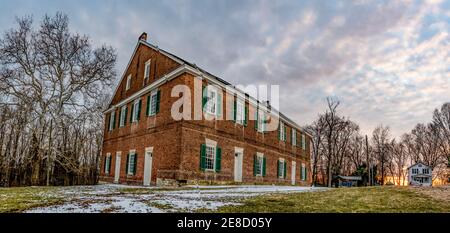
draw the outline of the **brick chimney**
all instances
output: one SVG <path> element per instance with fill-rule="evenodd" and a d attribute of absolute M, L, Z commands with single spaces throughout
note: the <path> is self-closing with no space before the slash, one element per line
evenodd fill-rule
<path fill-rule="evenodd" d="M 140 35 L 139 40 L 147 41 L 147 34 L 148 33 L 144 32 Z"/>

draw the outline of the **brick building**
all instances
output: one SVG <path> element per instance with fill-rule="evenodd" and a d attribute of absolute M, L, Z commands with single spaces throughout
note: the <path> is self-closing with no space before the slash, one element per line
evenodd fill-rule
<path fill-rule="evenodd" d="M 226 89 L 230 84 L 190 63 L 147 42 L 147 36 L 144 32 L 140 37 L 130 60 L 105 114 L 104 139 L 101 162 L 101 180 L 109 182 L 150 185 L 205 182 L 226 183 L 240 182 L 247 183 L 280 183 L 300 185 L 309 185 L 310 143 L 311 137 L 294 122 L 279 112 L 279 130 L 265 131 L 264 119 L 269 119 L 270 114 L 277 111 L 266 103 L 262 104 L 247 94 L 233 88 Z M 192 100 L 182 106 L 181 110 L 191 109 L 190 119 L 174 119 L 171 114 L 172 106 L 182 97 L 172 94 L 173 87 L 186 86 L 192 94 Z M 196 118 L 199 111 L 195 103 L 200 99 L 200 118 Z M 206 115 L 225 120 L 207 120 Z M 212 85 L 219 88 L 208 88 Z"/>

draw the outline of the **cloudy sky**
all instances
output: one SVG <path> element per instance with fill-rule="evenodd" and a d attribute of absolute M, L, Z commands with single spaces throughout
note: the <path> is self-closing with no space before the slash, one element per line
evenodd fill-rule
<path fill-rule="evenodd" d="M 60 10 L 70 17 L 70 26 L 73 31 L 89 35 L 95 44 L 109 44 L 116 48 L 119 56 L 117 70 L 121 74 L 131 54 L 139 35 L 144 31 L 148 33 L 150 42 L 192 62 L 234 84 L 271 84 L 280 85 L 280 109 L 301 125 L 309 123 L 326 107 L 326 96 L 332 96 L 341 100 L 340 113 L 359 123 L 363 133 L 369 133 L 379 124 L 390 125 L 394 137 L 408 131 L 418 122 L 429 122 L 433 109 L 450 100 L 450 1 L 433 0 L 423 1 L 402 0 L 386 1 L 359 0 L 353 1 L 219 1 L 188 1 L 184 0 L 174 1 L 14 1 L 0 0 L 0 32 L 4 31 L 14 26 L 14 16 L 33 15 L 38 22 L 45 13 L 52 14 Z"/>

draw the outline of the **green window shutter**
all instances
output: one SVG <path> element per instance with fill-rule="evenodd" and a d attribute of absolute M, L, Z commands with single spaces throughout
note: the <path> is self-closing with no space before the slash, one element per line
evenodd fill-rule
<path fill-rule="evenodd" d="M 207 99 L 207 90 L 205 86 L 203 86 L 202 89 L 202 108 L 203 112 L 206 112 L 205 105 L 206 107 Z"/>
<path fill-rule="evenodd" d="M 222 114 L 222 91 L 220 90 L 218 90 L 217 95 L 217 116 L 221 116 Z"/>
<path fill-rule="evenodd" d="M 285 168 L 287 168 L 286 164 L 287 164 L 285 160 L 284 163 L 284 171 L 283 178 L 286 178 L 287 173 L 287 169 Z"/>
<path fill-rule="evenodd" d="M 138 155 L 136 152 L 134 155 L 133 173 L 133 175 L 136 175 L 137 165 L 138 159 Z"/>
<path fill-rule="evenodd" d="M 221 168 L 221 149 L 222 148 L 218 147 L 216 149 L 216 159 L 215 170 L 216 172 L 220 172 Z"/>
<path fill-rule="evenodd" d="M 286 143 L 287 139 L 287 132 L 285 124 L 284 126 L 284 140 Z"/>
<path fill-rule="evenodd" d="M 233 118 L 234 122 L 237 122 L 237 98 L 236 96 L 234 100 L 233 113 Z"/>
<path fill-rule="evenodd" d="M 258 175 L 256 174 L 257 170 L 257 156 L 255 153 L 254 158 L 254 167 L 253 165 L 254 169 L 253 172 L 254 176 Z"/>
<path fill-rule="evenodd" d="M 120 126 L 121 114 L 122 110 L 119 110 L 118 113 L 118 119 L 117 124 L 117 128 L 120 128 Z"/>
<path fill-rule="evenodd" d="M 111 168 L 112 156 L 110 156 L 109 159 L 109 169 L 108 170 L 110 174 L 111 172 Z"/>
<path fill-rule="evenodd" d="M 305 180 L 307 180 L 307 167 L 305 167 Z"/>
<path fill-rule="evenodd" d="M 280 160 L 277 160 L 277 177 L 281 176 L 280 175 L 280 168 L 279 170 L 280 166 Z"/>
<path fill-rule="evenodd" d="M 161 92 L 159 89 L 157 93 L 156 106 L 156 113 L 159 113 L 160 107 Z"/>
<path fill-rule="evenodd" d="M 150 114 L 150 100 L 151 94 L 147 96 L 147 105 L 146 112 L 146 116 L 149 116 Z"/>
<path fill-rule="evenodd" d="M 205 144 L 201 144 L 200 159 L 200 168 L 203 172 L 205 170 L 206 160 L 206 146 Z"/>
<path fill-rule="evenodd" d="M 304 167 L 300 166 L 300 176 L 302 180 L 303 178 L 303 168 Z"/>
<path fill-rule="evenodd" d="M 106 115 L 106 127 L 107 131 L 109 131 L 110 119 L 110 115 Z"/>
<path fill-rule="evenodd" d="M 128 168 L 129 158 L 129 154 L 127 154 L 126 166 L 125 167 L 126 171 L 125 169 L 125 174 L 128 175 Z"/>
<path fill-rule="evenodd" d="M 133 122 L 133 116 L 134 108 L 134 104 L 132 101 L 131 106 L 130 121 L 131 122 Z"/>
<path fill-rule="evenodd" d="M 124 121 L 124 127 L 126 125 L 127 119 L 127 114 L 128 110 L 127 112 L 128 108 L 129 107 L 125 107 Z"/>
<path fill-rule="evenodd" d="M 111 128 L 115 129 L 116 119 L 116 113 L 114 110 L 113 121 L 113 126 L 112 124 L 113 127 Z"/>
<path fill-rule="evenodd" d="M 103 169 L 104 173 L 106 173 L 106 169 L 107 161 L 108 157 L 106 155 L 105 157 Z"/>
<path fill-rule="evenodd" d="M 266 158 L 264 155 L 263 160 L 263 167 L 262 176 L 265 177 L 266 175 Z"/>
<path fill-rule="evenodd" d="M 244 114 L 245 114 L 244 126 L 247 126 L 248 122 L 248 107 L 245 103 L 245 102 L 244 100 L 245 110 Z"/>
<path fill-rule="evenodd" d="M 140 120 L 141 106 L 142 102 L 140 98 L 138 105 L 137 118 L 137 120 Z"/>

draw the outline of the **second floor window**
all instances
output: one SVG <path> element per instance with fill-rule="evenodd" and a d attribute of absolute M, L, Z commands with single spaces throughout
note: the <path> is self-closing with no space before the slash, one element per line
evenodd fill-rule
<path fill-rule="evenodd" d="M 148 79 L 150 75 L 150 68 L 151 60 L 149 60 L 145 63 L 144 78 L 144 79 Z"/>
<path fill-rule="evenodd" d="M 131 86 L 131 78 L 132 78 L 131 74 L 129 75 L 128 76 L 126 82 L 126 90 L 129 90 Z"/>
<path fill-rule="evenodd" d="M 286 127 L 284 123 L 285 122 L 280 121 L 279 128 L 279 139 L 282 141 L 286 141 Z"/>
<path fill-rule="evenodd" d="M 245 106 L 242 100 L 237 100 L 236 105 L 236 122 L 239 124 L 243 125 L 245 120 Z"/>
<path fill-rule="evenodd" d="M 132 106 L 131 121 L 132 122 L 136 122 L 138 121 L 140 117 L 141 101 L 142 100 L 139 99 L 135 100 Z"/>
<path fill-rule="evenodd" d="M 125 105 L 123 106 L 122 107 L 120 113 L 120 119 L 119 126 L 121 127 L 125 126 L 126 122 L 127 108 L 127 106 Z"/>
<path fill-rule="evenodd" d="M 266 113 L 265 115 L 264 111 L 257 109 L 255 112 L 255 128 L 257 131 L 258 132 L 264 133 L 266 130 Z"/>
<path fill-rule="evenodd" d="M 216 106 L 217 100 L 217 92 L 214 90 L 208 90 L 207 93 L 206 111 L 206 112 L 210 114 L 215 115 L 217 110 L 217 104 Z"/>
<path fill-rule="evenodd" d="M 151 116 L 156 114 L 157 112 L 158 92 L 156 91 L 152 93 L 150 97 L 150 104 L 149 115 Z"/>
<path fill-rule="evenodd" d="M 429 169 L 427 168 L 425 168 L 421 171 L 423 171 L 423 174 L 429 174 Z"/>
<path fill-rule="evenodd" d="M 306 139 L 304 134 L 301 135 L 302 145 L 302 149 L 305 150 L 306 150 Z"/>
<path fill-rule="evenodd" d="M 111 112 L 109 123 L 109 129 L 110 131 L 114 129 L 115 121 L 115 111 Z"/>
<path fill-rule="evenodd" d="M 291 141 L 292 141 L 292 145 L 294 145 L 295 147 L 297 139 L 296 136 L 296 129 L 292 128 L 292 134 L 291 132 L 292 136 Z"/>

